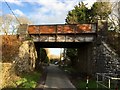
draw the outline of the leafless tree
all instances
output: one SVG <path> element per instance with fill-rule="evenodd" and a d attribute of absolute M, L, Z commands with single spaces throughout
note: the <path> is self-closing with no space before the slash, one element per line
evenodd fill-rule
<path fill-rule="evenodd" d="M 27 17 L 23 16 L 18 17 L 18 20 L 12 15 L 10 14 L 6 14 L 1 16 L 0 17 L 0 22 L 1 20 L 0 24 L 0 28 L 1 32 L 0 30 L 1 33 L 6 35 L 10 34 L 14 35 L 12 34 L 16 34 L 16 30 L 17 30 L 20 24 L 31 24 L 32 23 Z M 19 22 L 17 21 L 19 20 Z"/>
<path fill-rule="evenodd" d="M 112 2 L 112 12 L 109 16 L 109 19 L 108 20 L 110 25 L 110 29 L 112 29 L 116 31 L 117 32 L 119 32 L 120 30 L 120 1 L 118 0 L 116 2 Z"/>

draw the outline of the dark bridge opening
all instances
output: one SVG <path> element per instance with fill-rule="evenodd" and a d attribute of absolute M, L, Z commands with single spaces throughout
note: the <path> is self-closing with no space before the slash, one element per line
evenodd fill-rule
<path fill-rule="evenodd" d="M 94 43 L 92 42 L 33 42 L 35 43 L 36 51 L 37 49 L 38 59 L 40 59 L 40 48 L 76 48 L 77 50 L 77 55 L 74 59 L 73 57 L 73 61 L 72 59 L 74 66 L 76 69 L 76 70 L 80 71 L 77 73 L 81 73 L 90 74 L 94 72 L 92 64 L 93 62 L 92 56 L 93 50 L 92 52 Z"/>
<path fill-rule="evenodd" d="M 36 47 L 43 48 L 78 48 L 82 46 L 89 45 L 87 44 L 92 44 L 92 42 L 34 42 Z"/>

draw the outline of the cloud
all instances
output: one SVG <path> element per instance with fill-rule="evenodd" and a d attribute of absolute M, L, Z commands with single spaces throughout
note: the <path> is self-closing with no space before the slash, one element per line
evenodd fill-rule
<path fill-rule="evenodd" d="M 57 23 L 61 24 L 64 24 L 65 22 L 66 17 L 68 12 L 69 11 L 73 9 L 76 4 L 77 6 L 79 2 L 84 1 L 86 4 L 88 1 L 88 7 L 92 5 L 93 4 L 95 0 L 92 1 L 88 0 L 34 0 L 36 1 L 30 0 L 6 0 L 7 2 L 12 3 L 19 5 L 24 5 L 23 1 L 24 2 L 26 2 L 34 6 L 36 6 L 32 12 L 29 12 L 29 15 L 27 14 L 25 14 L 29 16 L 28 17 L 35 23 L 33 24 L 59 24 Z M 19 15 L 24 15 L 23 12 L 17 9 L 13 11 L 15 12 L 15 13 Z M 24 12 L 27 13 L 27 12 L 28 11 Z"/>
<path fill-rule="evenodd" d="M 89 0 L 84 0 L 83 2 L 88 5 L 85 5 L 89 8 L 91 8 L 91 6 L 98 0 L 91 0 L 93 1 Z"/>
<path fill-rule="evenodd" d="M 5 1 L 9 3 L 14 4 L 21 6 L 22 4 L 22 0 L 7 0 L 3 1 L 5 0 L 0 0 L 1 2 L 5 2 Z"/>
<path fill-rule="evenodd" d="M 64 24 L 65 22 L 66 17 L 68 12 L 69 11 L 73 9 L 75 5 L 79 5 L 77 4 L 82 0 L 48 0 L 50 1 L 46 0 L 38 0 L 36 3 L 42 6 L 40 7 L 33 12 L 30 16 L 30 18 L 34 18 L 33 21 L 34 22 L 36 23 L 34 24 L 59 24 L 57 23 L 61 24 Z M 84 3 L 88 3 L 88 7 L 92 6 L 92 5 L 96 0 L 91 1 L 87 0 L 85 0 Z"/>
<path fill-rule="evenodd" d="M 63 23 L 61 24 L 65 23 L 65 19 L 67 15 L 68 11 L 72 10 L 74 7 L 74 6 L 78 4 L 78 2 L 82 1 L 80 0 L 48 0 L 50 1 L 46 0 L 37 0 L 39 1 L 33 3 L 37 3 L 35 4 L 39 5 L 42 7 L 38 7 L 30 16 L 30 18 L 33 18 L 34 17 L 33 21 L 38 24 L 52 24 Z"/>
<path fill-rule="evenodd" d="M 17 9 L 13 11 L 16 15 L 21 16 L 25 16 L 25 14 L 21 11 L 18 9 Z"/>

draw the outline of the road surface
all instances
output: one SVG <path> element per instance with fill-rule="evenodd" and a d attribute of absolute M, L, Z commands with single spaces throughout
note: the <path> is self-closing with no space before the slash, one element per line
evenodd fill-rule
<path fill-rule="evenodd" d="M 48 71 L 46 81 L 44 86 L 44 90 L 76 90 L 76 88 L 74 86 L 70 81 L 66 75 L 63 71 L 59 69 L 57 65 L 50 64 L 50 66 L 48 66 L 47 71 Z"/>

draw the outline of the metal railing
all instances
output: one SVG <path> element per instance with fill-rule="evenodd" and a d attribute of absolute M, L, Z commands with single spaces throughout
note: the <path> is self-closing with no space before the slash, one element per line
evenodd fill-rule
<path fill-rule="evenodd" d="M 120 78 L 117 78 L 118 75 L 113 73 L 97 73 L 96 76 L 97 74 L 97 79 L 96 84 L 97 82 L 97 88 L 99 88 L 99 85 L 105 88 L 111 89 L 111 90 L 118 87 L 117 85 L 119 80 L 120 80 Z M 112 82 L 114 79 L 114 87 L 111 87 Z M 105 82 L 106 82 L 107 80 L 107 84 L 102 83 Z M 100 81 L 100 79 L 101 79 L 101 80 Z"/>

